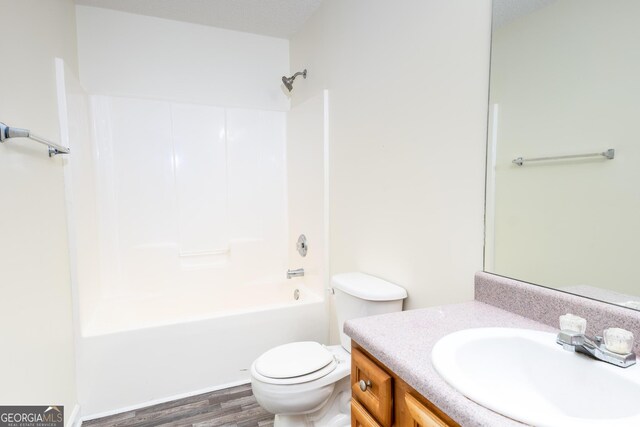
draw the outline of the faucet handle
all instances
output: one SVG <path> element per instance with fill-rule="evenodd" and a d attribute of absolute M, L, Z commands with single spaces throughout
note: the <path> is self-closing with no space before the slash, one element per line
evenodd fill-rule
<path fill-rule="evenodd" d="M 586 330 L 587 323 L 586 319 L 581 317 L 568 313 L 559 317 L 560 330 L 564 331 L 569 331 L 574 332 L 580 334 L 585 334 Z"/>
<path fill-rule="evenodd" d="M 619 354 L 628 354 L 632 352 L 634 341 L 634 337 L 633 333 L 627 330 L 619 328 L 611 328 L 603 330 L 605 346 L 611 352 Z"/>

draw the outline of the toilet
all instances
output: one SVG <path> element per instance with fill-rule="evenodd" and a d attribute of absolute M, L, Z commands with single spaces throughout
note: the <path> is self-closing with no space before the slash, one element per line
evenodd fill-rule
<path fill-rule="evenodd" d="M 336 311 L 341 345 L 325 346 L 316 342 L 296 342 L 283 345 L 270 349 L 255 360 L 251 367 L 251 380 L 254 396 L 262 407 L 275 415 L 274 427 L 350 427 L 350 398 L 351 340 L 343 331 L 344 322 L 350 319 L 400 311 L 407 294 L 404 288 L 375 277 L 358 272 L 334 275 L 331 282 L 335 295 Z"/>

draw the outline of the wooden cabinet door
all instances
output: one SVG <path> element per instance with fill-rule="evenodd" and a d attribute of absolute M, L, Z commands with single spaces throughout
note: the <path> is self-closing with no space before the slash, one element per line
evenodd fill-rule
<path fill-rule="evenodd" d="M 356 400 L 352 399 L 351 402 L 351 427 L 382 427 L 375 420 Z"/>
<path fill-rule="evenodd" d="M 351 405 L 352 427 L 461 427 L 455 421 L 372 356 L 366 353 L 357 343 L 352 341 L 352 368 L 351 375 L 352 397 Z M 364 381 L 361 388 L 360 381 Z"/>
<path fill-rule="evenodd" d="M 393 419 L 393 390 L 392 377 L 362 352 L 355 348 L 352 348 L 352 369 L 351 373 L 352 393 L 353 398 L 357 400 L 383 427 L 391 427 Z"/>
<path fill-rule="evenodd" d="M 449 425 L 437 415 L 425 406 L 409 393 L 405 393 L 404 398 L 405 403 L 409 417 L 412 422 L 412 427 L 446 427 Z"/>

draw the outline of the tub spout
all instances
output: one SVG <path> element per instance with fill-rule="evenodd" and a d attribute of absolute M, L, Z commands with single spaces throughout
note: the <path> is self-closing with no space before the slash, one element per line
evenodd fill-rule
<path fill-rule="evenodd" d="M 304 269 L 302 268 L 297 269 L 291 270 L 292 269 L 287 270 L 287 279 L 291 279 L 293 277 L 300 277 L 304 276 Z"/>

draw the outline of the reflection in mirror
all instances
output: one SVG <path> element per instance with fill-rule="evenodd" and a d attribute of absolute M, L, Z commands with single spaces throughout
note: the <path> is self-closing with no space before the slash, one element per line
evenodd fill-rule
<path fill-rule="evenodd" d="M 640 0 L 494 0 L 487 172 L 485 271 L 634 308 L 640 309 L 640 82 Z M 557 156 L 561 159 L 526 160 Z"/>

